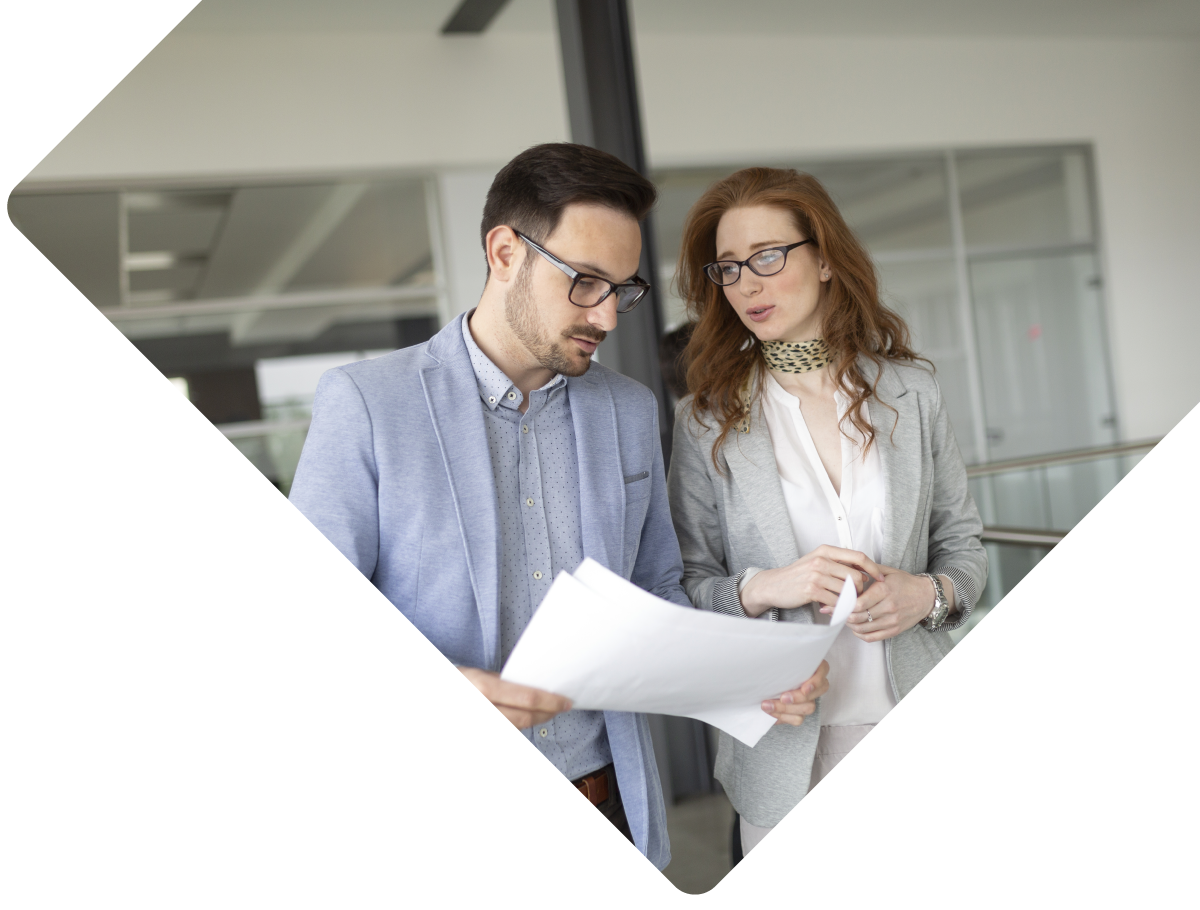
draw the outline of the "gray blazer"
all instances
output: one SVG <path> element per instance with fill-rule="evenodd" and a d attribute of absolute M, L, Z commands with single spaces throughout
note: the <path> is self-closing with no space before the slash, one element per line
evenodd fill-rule
<path fill-rule="evenodd" d="M 912 573 L 934 572 L 954 579 L 961 625 L 969 614 L 986 579 L 987 556 L 979 540 L 983 525 L 968 489 L 966 472 L 936 380 L 926 368 L 888 361 L 868 409 L 882 463 L 886 499 L 883 564 Z M 756 396 L 747 433 L 731 433 L 718 450 L 719 473 L 710 458 L 716 420 L 707 428 L 693 418 L 690 395 L 678 405 L 668 487 L 671 509 L 684 562 L 683 584 L 695 607 L 712 610 L 716 601 L 730 600 L 739 574 L 749 567 L 776 568 L 790 564 L 799 557 L 776 466 L 770 434 Z M 819 709 L 798 727 L 776 725 L 752 748 L 721 732 L 715 772 L 740 815 L 755 826 L 772 827 L 807 793 L 820 723 Z M 953 646 L 945 630 L 931 633 L 919 625 L 885 642 L 888 675 L 897 701 L 908 693 Z M 810 608 L 773 611 L 781 621 L 814 622 Z M 867 378 L 875 376 L 875 365 L 865 359 L 862 365 Z"/>

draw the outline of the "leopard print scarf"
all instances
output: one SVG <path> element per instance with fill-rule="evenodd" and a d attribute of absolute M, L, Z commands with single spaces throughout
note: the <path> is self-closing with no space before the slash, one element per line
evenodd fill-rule
<path fill-rule="evenodd" d="M 830 362 L 830 350 L 828 344 L 822 339 L 814 339 L 809 341 L 801 342 L 763 341 L 761 345 L 764 358 L 769 369 L 787 373 L 805 373 L 822 368 Z"/>

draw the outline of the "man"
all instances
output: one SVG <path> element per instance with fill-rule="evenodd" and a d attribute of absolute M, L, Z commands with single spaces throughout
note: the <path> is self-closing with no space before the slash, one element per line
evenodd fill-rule
<path fill-rule="evenodd" d="M 498 673 L 558 571 L 572 571 L 587 556 L 660 597 L 691 607 L 680 585 L 681 558 L 668 511 L 655 400 L 646 387 L 591 362 L 592 354 L 619 317 L 641 301 L 649 287 L 636 275 L 641 247 L 639 223 L 656 200 L 654 186 L 614 157 L 584 146 L 552 143 L 527 150 L 499 171 L 487 197 L 481 231 L 489 275 L 477 309 L 450 322 L 429 342 L 325 373 L 316 392 L 311 426 L 291 491 L 291 500 L 569 780 L 661 870 L 670 860 L 661 790 L 646 717 L 622 712 L 573 711 L 562 696 L 502 681 Z M 785 722 L 800 723 L 826 685 L 820 674 L 777 702 L 773 713 Z"/>

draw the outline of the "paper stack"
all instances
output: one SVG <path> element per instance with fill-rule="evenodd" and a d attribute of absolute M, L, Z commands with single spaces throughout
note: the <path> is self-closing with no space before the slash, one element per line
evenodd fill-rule
<path fill-rule="evenodd" d="M 577 709 L 627 711 L 686 716 L 711 724 L 753 747 L 776 721 L 759 707 L 762 701 L 797 687 L 816 670 L 853 608 L 857 595 L 850 579 L 844 586 L 829 625 L 753 620 L 681 607 L 646 592 L 588 558 L 572 574 L 560 573 L 515 647 L 502 672 L 502 678 L 569 697 Z"/>

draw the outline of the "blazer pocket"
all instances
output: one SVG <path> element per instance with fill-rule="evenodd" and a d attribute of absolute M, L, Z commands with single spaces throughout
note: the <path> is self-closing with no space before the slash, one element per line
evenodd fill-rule
<path fill-rule="evenodd" d="M 627 506 L 641 506 L 649 501 L 652 488 L 649 471 L 638 472 L 624 477 L 624 489 Z"/>
<path fill-rule="evenodd" d="M 631 572 L 636 561 L 643 528 L 650 502 L 653 485 L 650 481 L 650 471 L 643 471 L 624 477 L 625 504 L 624 544 L 624 568 L 626 576 Z"/>

